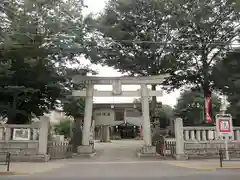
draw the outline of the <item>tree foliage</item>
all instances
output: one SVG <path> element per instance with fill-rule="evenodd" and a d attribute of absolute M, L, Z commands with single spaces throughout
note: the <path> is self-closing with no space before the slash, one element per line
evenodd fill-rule
<path fill-rule="evenodd" d="M 130 1 L 122 0 L 111 0 L 108 3 L 102 16 L 95 21 L 95 26 L 98 31 L 97 37 L 99 42 L 96 47 L 95 53 L 92 57 L 92 62 L 100 62 L 118 69 L 122 72 L 126 72 L 133 75 L 150 76 L 168 72 L 171 76 L 163 83 L 172 90 L 188 85 L 203 91 L 205 98 L 210 91 L 215 89 L 212 71 L 214 64 L 222 58 L 224 54 L 231 49 L 230 44 L 235 40 L 239 33 L 239 16 L 240 18 L 239 8 L 233 0 L 201 0 L 203 1 L 195 0 L 158 0 L 142 1 L 134 0 Z"/>
<path fill-rule="evenodd" d="M 84 37 L 86 34 L 83 18 L 81 13 L 83 5 L 81 0 L 70 0 L 66 1 L 62 0 L 57 1 L 31 0 L 7 0 L 0 3 L 1 18 L 0 39 L 0 96 L 1 116 L 8 116 L 8 123 L 24 123 L 29 121 L 33 115 L 38 116 L 42 115 L 52 109 L 55 109 L 59 99 L 66 80 L 66 64 L 71 63 L 80 63 L 77 57 L 84 52 Z"/>
<path fill-rule="evenodd" d="M 200 91 L 184 90 L 186 91 L 182 92 L 179 98 L 176 106 L 174 109 L 174 113 L 176 117 L 180 117 L 183 118 L 184 124 L 187 125 L 198 125 L 204 123 L 205 115 L 204 117 L 205 99 L 203 93 Z M 221 102 L 217 95 L 216 94 L 212 94 L 212 109 L 214 118 L 216 114 L 217 113 L 218 113 L 220 108 Z"/>
<path fill-rule="evenodd" d="M 152 120 L 152 123 L 156 124 L 160 123 L 161 128 L 166 128 L 167 124 L 168 126 L 170 121 L 173 117 L 173 108 L 171 106 L 164 104 L 161 103 L 163 102 L 157 102 L 155 110 L 154 116 Z M 141 103 L 141 99 L 137 98 L 135 99 L 134 99 L 133 103 Z M 151 100 L 149 100 L 150 105 L 151 104 Z M 156 121 L 157 119 L 157 123 Z"/>
<path fill-rule="evenodd" d="M 205 0 L 201 1 L 197 0 L 181 0 L 175 2 L 173 10 L 172 8 L 174 24 L 176 31 L 174 34 L 175 52 L 176 56 L 175 61 L 172 65 L 171 76 L 165 83 L 166 85 L 170 85 L 174 88 L 178 88 L 189 84 L 192 87 L 196 87 L 203 90 L 205 97 L 207 97 L 209 91 L 214 90 L 214 80 L 212 76 L 212 69 L 215 63 L 219 61 L 231 48 L 230 44 L 235 40 L 239 33 L 239 20 L 240 14 L 236 6 L 234 1 L 228 0 L 218 1 L 220 0 Z"/>
<path fill-rule="evenodd" d="M 165 49 L 169 49 L 172 45 L 164 42 L 171 42 L 172 38 L 171 35 L 171 26 L 169 20 L 170 8 L 167 0 L 153 0 L 145 1 L 133 0 L 129 1 L 125 0 L 110 0 L 107 5 L 102 15 L 92 23 L 97 30 L 97 38 L 99 39 L 95 50 L 91 57 L 93 63 L 100 63 L 113 67 L 121 72 L 136 76 L 149 76 L 163 74 L 167 71 L 167 64 L 171 62 L 171 52 Z M 156 98 L 153 96 L 152 107 L 152 114 L 156 105 Z M 153 85 L 151 89 L 155 90 L 157 86 Z"/>
<path fill-rule="evenodd" d="M 72 120 L 68 118 L 60 120 L 60 122 L 54 126 L 55 131 L 57 135 L 64 135 L 65 138 L 70 138 L 70 134 L 71 134 L 70 132 L 71 128 Z"/>
<path fill-rule="evenodd" d="M 216 86 L 220 91 L 228 96 L 228 100 L 230 104 L 228 108 L 228 112 L 229 114 L 230 112 L 233 117 L 233 124 L 236 125 L 240 125 L 240 120 L 239 122 L 240 115 L 239 111 L 240 105 L 240 80 L 239 82 L 240 76 L 240 64 L 239 60 L 240 54 L 239 49 L 235 49 L 234 51 L 228 53 L 224 59 L 216 64 L 213 70 L 213 78 L 214 76 Z"/>
<path fill-rule="evenodd" d="M 150 75 L 157 75 L 165 72 L 164 65 L 169 62 L 170 54 L 166 49 L 169 45 L 165 45 L 166 47 L 164 47 L 157 42 L 162 42 L 171 41 L 171 29 L 168 16 L 170 12 L 169 13 L 168 1 L 162 0 L 158 1 L 154 0 L 146 1 L 131 0 L 133 1 L 119 0 L 112 0 L 109 1 L 103 14 L 95 23 L 95 25 L 102 35 L 104 39 L 104 43 L 99 44 L 97 57 L 91 59 L 95 62 L 101 62 L 107 65 L 115 68 L 122 72 L 126 72 L 133 75 L 149 76 Z M 146 41 L 143 43 L 140 41 Z"/>
<path fill-rule="evenodd" d="M 159 120 L 161 129 L 162 128 L 166 128 L 169 124 L 173 117 L 173 108 L 171 106 L 164 104 L 163 104 L 160 109 L 157 109 L 155 115 L 156 113 L 156 116 Z"/>

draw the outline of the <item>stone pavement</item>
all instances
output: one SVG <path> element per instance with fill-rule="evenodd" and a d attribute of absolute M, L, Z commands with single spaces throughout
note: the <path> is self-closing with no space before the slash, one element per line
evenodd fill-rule
<path fill-rule="evenodd" d="M 72 164 L 80 162 L 101 162 L 112 161 L 110 162 L 119 161 L 131 161 L 138 160 L 136 156 L 136 151 L 144 144 L 143 141 L 139 140 L 121 140 L 119 141 L 115 140 L 117 141 L 112 141 L 112 143 L 101 143 L 97 141 L 96 140 L 95 147 L 97 150 L 97 155 L 91 158 L 87 157 L 87 158 L 82 157 L 80 158 L 66 159 L 54 161 L 52 161 L 45 163 L 11 163 L 10 168 L 10 173 L 18 174 L 23 175 L 29 174 L 30 175 L 38 173 L 44 173 L 61 167 L 67 164 Z M 4 174 L 6 170 L 6 166 L 0 166 L 0 174 Z"/>
<path fill-rule="evenodd" d="M 164 180 L 203 180 L 207 179 L 216 180 L 239 180 L 240 174 L 240 170 L 227 169 L 223 171 L 212 168 L 211 170 L 198 168 L 202 166 L 204 167 L 209 165 L 217 165 L 217 161 L 213 160 L 189 161 L 170 161 L 155 159 L 138 159 L 136 156 L 136 149 L 140 147 L 142 143 L 141 141 L 135 141 L 125 140 L 123 141 L 113 141 L 112 143 L 104 144 L 97 143 L 96 146 L 98 152 L 96 156 L 92 158 L 78 158 L 53 161 L 46 163 L 14 163 L 12 166 L 12 170 L 18 171 L 21 173 L 16 176 L 0 176 L 0 180 L 2 179 L 6 180 L 10 179 L 15 180 L 63 180 L 67 179 L 74 180 L 84 180 L 89 179 L 98 180 L 123 179 L 130 180 L 134 179 L 147 180 L 153 179 Z M 28 173 L 30 174 L 23 174 Z"/>
<path fill-rule="evenodd" d="M 133 140 L 129 139 L 131 140 L 114 140 L 110 143 L 100 143 L 97 141 L 96 140 L 95 146 L 97 153 L 95 157 L 93 157 L 94 160 L 101 161 L 124 161 L 137 160 L 137 150 L 139 150 L 144 144 L 145 143 L 141 140 Z"/>

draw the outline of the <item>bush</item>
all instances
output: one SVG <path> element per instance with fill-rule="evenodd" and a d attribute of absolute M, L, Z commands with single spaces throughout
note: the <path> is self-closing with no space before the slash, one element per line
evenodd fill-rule
<path fill-rule="evenodd" d="M 55 133 L 58 135 L 64 135 L 65 138 L 70 138 L 70 134 L 71 128 L 70 130 L 72 122 L 69 118 L 64 118 L 66 119 L 61 120 L 59 123 L 54 126 L 55 130 Z"/>

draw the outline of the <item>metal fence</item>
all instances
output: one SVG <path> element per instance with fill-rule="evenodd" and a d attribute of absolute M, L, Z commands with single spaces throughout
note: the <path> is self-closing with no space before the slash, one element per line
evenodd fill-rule
<path fill-rule="evenodd" d="M 68 141 L 62 142 L 56 142 L 52 141 L 54 142 L 49 142 L 48 145 L 48 154 L 50 155 L 50 159 L 58 159 L 71 158 L 72 156 L 72 145 L 70 145 Z"/>
<path fill-rule="evenodd" d="M 6 170 L 9 171 L 10 169 L 10 163 L 11 157 L 11 153 L 7 152 L 1 152 L 0 155 L 6 157 L 3 159 L 4 160 L 0 162 L 0 165 L 2 165 L 6 166 Z"/>

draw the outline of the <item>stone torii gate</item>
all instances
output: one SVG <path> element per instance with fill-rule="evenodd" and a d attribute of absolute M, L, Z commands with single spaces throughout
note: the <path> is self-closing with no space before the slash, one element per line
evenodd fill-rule
<path fill-rule="evenodd" d="M 153 91 L 148 89 L 146 85 L 158 84 L 162 83 L 168 75 L 164 75 L 144 77 L 106 77 L 86 76 L 78 75 L 73 77 L 73 82 L 76 84 L 86 84 L 86 90 L 77 90 L 72 92 L 72 95 L 78 97 L 86 97 L 85 106 L 85 110 L 83 128 L 82 142 L 82 146 L 78 147 L 78 153 L 93 153 L 93 148 L 89 145 L 90 139 L 90 131 L 92 119 L 93 97 L 114 97 L 118 96 L 123 97 L 137 97 L 137 96 L 141 97 L 142 102 L 143 132 L 143 138 L 145 145 L 142 152 L 145 153 L 155 153 L 155 149 L 152 145 L 151 132 L 150 124 L 149 107 L 149 97 L 156 96 L 162 96 L 162 90 L 158 91 Z M 140 85 L 141 89 L 137 91 L 122 91 L 122 84 L 127 85 Z M 98 91 L 94 89 L 94 85 L 112 85 L 112 91 Z"/>

